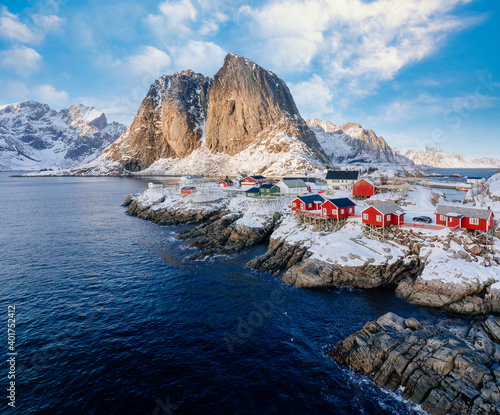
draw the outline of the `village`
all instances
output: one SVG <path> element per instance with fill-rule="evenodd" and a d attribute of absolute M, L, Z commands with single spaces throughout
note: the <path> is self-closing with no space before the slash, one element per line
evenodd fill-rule
<path fill-rule="evenodd" d="M 478 207 L 447 202 L 439 190 L 431 190 L 439 186 L 434 182 L 420 177 L 381 177 L 380 183 L 368 175 L 362 176 L 361 171 L 328 170 L 322 179 L 314 176 L 286 177 L 279 179 L 241 173 L 234 180 L 227 177 L 216 182 L 206 182 L 202 176 L 185 176 L 180 179 L 180 195 L 213 192 L 215 186 L 224 191 L 228 197 L 244 197 L 263 200 L 283 199 L 281 204 L 287 204 L 298 223 L 313 225 L 319 231 L 334 231 L 339 229 L 351 218 L 360 218 L 365 230 L 369 233 L 383 238 L 386 228 L 393 226 L 438 230 L 446 228 L 453 230 L 463 229 L 471 232 L 475 235 L 493 236 L 495 227 L 495 215 L 490 206 Z M 478 188 L 484 184 L 484 178 L 472 177 L 465 183 L 459 183 L 458 190 L 467 189 L 471 191 Z M 165 186 L 163 182 L 149 182 L 149 189 L 161 189 Z M 444 188 L 451 185 L 444 183 Z"/>

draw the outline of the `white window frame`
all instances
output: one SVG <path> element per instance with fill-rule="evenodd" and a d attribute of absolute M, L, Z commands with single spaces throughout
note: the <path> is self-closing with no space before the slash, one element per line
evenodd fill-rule
<path fill-rule="evenodd" d="M 340 212 L 342 214 L 344 214 L 344 209 L 341 209 Z"/>
<path fill-rule="evenodd" d="M 307 207 L 311 208 L 309 207 L 312 207 L 312 203 L 308 203 L 307 206 Z"/>
<path fill-rule="evenodd" d="M 297 207 L 297 203 L 295 201 L 293 204 L 294 207 Z"/>
<path fill-rule="evenodd" d="M 369 215 L 367 213 L 363 213 L 363 218 L 364 220 L 368 220 L 369 219 Z"/>
<path fill-rule="evenodd" d="M 469 223 L 472 225 L 479 225 L 479 219 L 477 218 L 469 218 Z"/>
<path fill-rule="evenodd" d="M 323 214 L 326 214 L 327 213 L 327 209 L 325 208 L 323 208 Z"/>
<path fill-rule="evenodd" d="M 445 215 L 441 214 L 440 216 L 440 220 L 442 221 L 446 221 L 446 219 Z"/>
<path fill-rule="evenodd" d="M 387 215 L 386 216 L 386 220 L 390 220 L 390 214 L 389 214 Z"/>
<path fill-rule="evenodd" d="M 382 215 L 376 215 L 376 221 L 378 222 L 382 222 Z"/>

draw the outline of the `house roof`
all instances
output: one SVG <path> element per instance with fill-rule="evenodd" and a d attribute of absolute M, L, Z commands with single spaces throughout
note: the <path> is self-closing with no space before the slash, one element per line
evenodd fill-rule
<path fill-rule="evenodd" d="M 253 187 L 245 191 L 247 193 L 259 193 L 259 191 L 260 191 L 258 187 Z"/>
<path fill-rule="evenodd" d="M 180 189 L 191 190 L 196 189 L 196 187 L 192 186 L 184 186 Z"/>
<path fill-rule="evenodd" d="M 373 204 L 369 207 L 373 207 L 377 210 L 384 215 L 389 214 L 395 214 L 399 215 L 404 214 L 404 212 L 402 208 L 394 202 L 392 201 L 389 201 L 385 202 Z"/>
<path fill-rule="evenodd" d="M 219 182 L 219 183 L 222 182 L 228 183 L 232 183 L 233 182 L 229 179 L 221 179 Z"/>
<path fill-rule="evenodd" d="M 329 170 L 326 176 L 326 180 L 358 180 L 359 176 L 359 171 L 337 171 Z"/>
<path fill-rule="evenodd" d="M 261 175 L 251 175 L 253 176 L 248 176 L 256 180 L 260 180 L 265 179 L 267 178 Z"/>
<path fill-rule="evenodd" d="M 152 181 L 154 182 L 149 182 L 155 185 L 165 185 L 161 182 L 157 181 Z"/>
<path fill-rule="evenodd" d="M 276 186 L 274 185 L 276 184 L 269 183 L 265 183 L 260 186 L 261 189 L 270 189 Z"/>
<path fill-rule="evenodd" d="M 315 195 L 300 196 L 298 197 L 301 201 L 305 203 L 322 202 L 326 200 L 325 198 L 318 194 L 313 194 Z"/>
<path fill-rule="evenodd" d="M 349 207 L 353 206 L 357 206 L 356 205 L 353 201 L 348 198 L 337 198 L 333 199 L 328 199 L 329 201 L 339 208 Z"/>
<path fill-rule="evenodd" d="M 363 178 L 361 179 L 360 180 L 360 181 L 363 180 L 367 182 L 373 186 L 378 187 L 376 186 L 380 186 L 380 184 L 379 183 L 375 181 L 370 178 Z"/>
<path fill-rule="evenodd" d="M 307 183 L 307 182 L 312 183 L 316 183 L 316 178 L 314 177 L 284 177 L 283 180 L 294 180 L 298 179 L 303 181 Z"/>
<path fill-rule="evenodd" d="M 488 219 L 493 211 L 486 209 L 472 208 L 459 206 L 449 205 L 438 205 L 435 214 L 445 215 L 452 216 L 452 214 L 456 214 L 461 215 L 468 217 L 482 219 Z"/>
<path fill-rule="evenodd" d="M 280 181 L 288 187 L 291 188 L 307 187 L 307 186 L 304 181 L 303 181 L 299 179 L 283 179 Z"/>

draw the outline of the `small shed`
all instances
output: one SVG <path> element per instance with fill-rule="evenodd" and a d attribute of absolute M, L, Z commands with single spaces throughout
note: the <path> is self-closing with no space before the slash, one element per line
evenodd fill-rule
<path fill-rule="evenodd" d="M 487 232 L 493 229 L 494 225 L 494 214 L 489 208 L 487 209 L 474 208 L 450 205 L 438 205 L 435 213 L 436 217 L 436 223 L 447 227 L 458 228 Z"/>
<path fill-rule="evenodd" d="M 219 187 L 223 187 L 225 188 L 230 187 L 234 185 L 233 181 L 232 181 L 229 179 L 223 179 L 219 181 Z"/>
<path fill-rule="evenodd" d="M 260 196 L 260 191 L 258 187 L 253 187 L 245 191 L 246 198 L 247 197 L 251 197 L 256 198 Z"/>
<path fill-rule="evenodd" d="M 195 192 L 196 191 L 196 187 L 194 186 L 185 186 L 181 187 L 181 194 L 191 194 Z"/>
<path fill-rule="evenodd" d="M 353 184 L 352 190 L 352 195 L 358 197 L 371 197 L 378 193 L 378 189 L 379 183 L 376 182 L 369 178 L 364 178 Z"/>
<path fill-rule="evenodd" d="M 392 201 L 391 201 L 374 204 L 363 210 L 362 215 L 362 223 L 369 225 L 384 227 L 391 225 L 401 225 L 404 221 L 404 216 L 405 214 L 401 207 Z"/>
<path fill-rule="evenodd" d="M 157 181 L 153 181 L 155 182 L 149 182 L 148 184 L 148 188 L 151 189 L 163 189 L 165 187 L 164 183 Z"/>
<path fill-rule="evenodd" d="M 259 187 L 259 191 L 260 195 L 265 197 L 274 195 L 278 195 L 280 192 L 280 188 L 274 184 L 268 183 L 264 183 Z"/>

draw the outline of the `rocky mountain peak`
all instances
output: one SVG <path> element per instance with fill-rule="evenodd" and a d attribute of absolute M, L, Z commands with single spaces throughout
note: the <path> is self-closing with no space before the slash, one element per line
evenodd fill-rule
<path fill-rule="evenodd" d="M 104 113 L 94 108 L 96 107 L 89 107 L 82 104 L 74 104 L 68 108 L 68 111 L 72 126 L 81 128 L 80 135 L 96 132 L 104 129 L 108 125 L 106 117 Z"/>
<path fill-rule="evenodd" d="M 132 124 L 120 138 L 103 152 L 101 159 L 118 162 L 128 170 L 134 171 L 143 170 L 159 159 L 184 159 L 199 149 L 205 159 L 210 154 L 236 155 L 252 146 L 260 146 L 268 153 L 279 153 L 303 146 L 301 152 L 307 153 L 310 160 L 325 163 L 327 158 L 312 132 L 301 117 L 289 90 L 285 83 L 274 74 L 243 57 L 229 53 L 225 58 L 224 64 L 213 79 L 188 70 L 159 78 L 152 86 L 142 103 Z"/>

